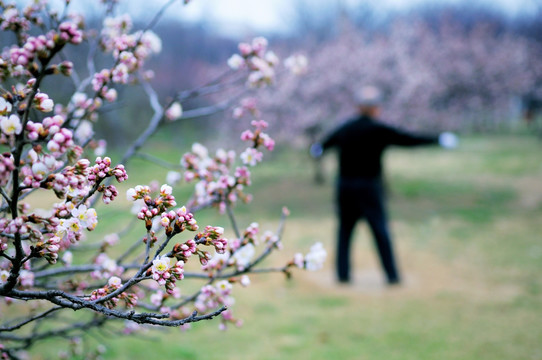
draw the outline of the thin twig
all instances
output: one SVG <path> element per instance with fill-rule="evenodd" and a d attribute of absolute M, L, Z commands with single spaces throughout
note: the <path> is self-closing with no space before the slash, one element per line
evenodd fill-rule
<path fill-rule="evenodd" d="M 226 205 L 227 213 L 233 228 L 235 235 L 237 239 L 241 239 L 241 235 L 234 215 L 233 210 L 229 201 L 225 201 Z"/>
<path fill-rule="evenodd" d="M 133 156 L 141 158 L 148 161 L 161 166 L 167 169 L 179 169 L 179 166 L 174 164 L 170 163 L 150 154 L 139 152 L 138 152 Z"/>
<path fill-rule="evenodd" d="M 9 207 L 11 205 L 11 201 L 12 201 L 8 194 L 6 192 L 4 188 L 2 187 L 0 187 L 0 192 L 2 196 L 6 201 Z"/>
<path fill-rule="evenodd" d="M 62 309 L 62 307 L 58 306 L 50 309 L 38 315 L 29 318 L 22 322 L 18 324 L 13 326 L 5 327 L 0 328 L 0 332 L 11 331 L 17 330 L 18 329 L 29 323 L 46 317 L 52 313 Z"/>

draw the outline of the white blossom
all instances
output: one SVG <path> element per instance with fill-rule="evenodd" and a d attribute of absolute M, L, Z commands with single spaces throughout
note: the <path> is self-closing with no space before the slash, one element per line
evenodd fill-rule
<path fill-rule="evenodd" d="M 18 134 L 22 131 L 22 125 L 20 120 L 18 116 L 14 114 L 6 118 L 5 116 L 0 117 L 0 127 L 3 133 L 7 135 Z"/>
<path fill-rule="evenodd" d="M 322 268 L 324 263 L 327 256 L 327 254 L 321 242 L 316 242 L 311 248 L 309 253 L 305 257 L 305 266 L 307 270 L 312 271 L 318 270 Z"/>
<path fill-rule="evenodd" d="M 236 251 L 233 256 L 239 268 L 246 268 L 250 263 L 255 253 L 255 249 L 253 244 L 249 243 Z"/>

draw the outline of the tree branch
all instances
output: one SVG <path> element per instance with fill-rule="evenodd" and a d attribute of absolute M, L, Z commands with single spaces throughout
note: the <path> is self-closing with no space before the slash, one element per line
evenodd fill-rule
<path fill-rule="evenodd" d="M 62 307 L 58 306 L 59 307 L 54 307 L 38 315 L 31 317 L 24 321 L 16 325 L 12 326 L 7 326 L 0 328 L 0 332 L 11 331 L 17 330 L 18 329 L 29 323 L 46 317 L 52 313 L 62 309 Z"/>

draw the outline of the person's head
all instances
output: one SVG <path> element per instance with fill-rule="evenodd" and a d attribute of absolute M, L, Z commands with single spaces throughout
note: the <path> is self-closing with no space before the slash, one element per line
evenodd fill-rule
<path fill-rule="evenodd" d="M 355 95 L 356 108 L 360 114 L 372 117 L 378 117 L 380 113 L 380 109 L 382 100 L 380 90 L 373 86 L 363 86 Z"/>

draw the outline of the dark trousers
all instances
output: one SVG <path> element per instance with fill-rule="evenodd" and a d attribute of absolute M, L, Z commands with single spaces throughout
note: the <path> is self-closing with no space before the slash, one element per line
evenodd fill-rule
<path fill-rule="evenodd" d="M 350 253 L 353 231 L 358 220 L 366 219 L 373 235 L 382 267 L 386 275 L 388 283 L 398 283 L 400 279 L 394 258 L 392 243 L 388 229 L 385 205 L 385 195 L 381 178 L 341 179 L 338 183 L 338 190 L 337 195 L 338 199 L 339 230 L 337 246 L 337 254 L 336 263 L 338 280 L 342 282 L 350 281 Z"/>

